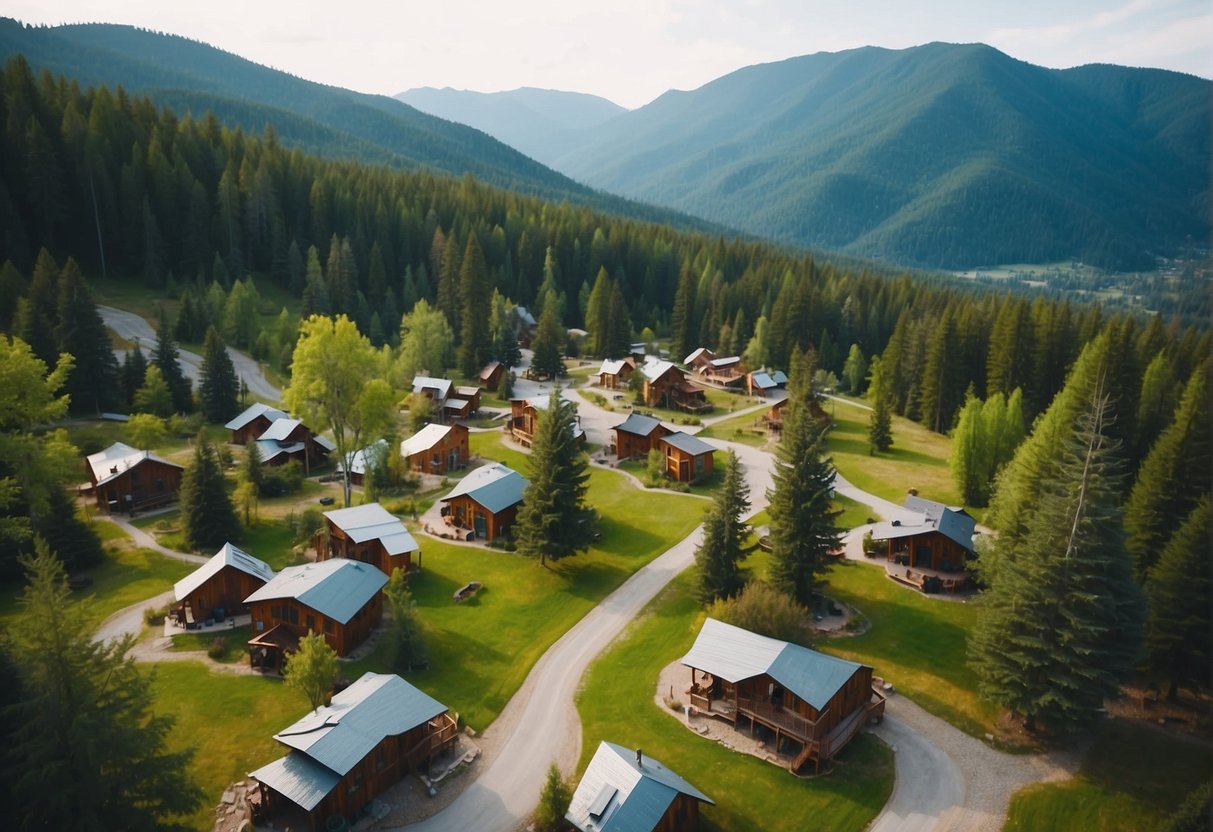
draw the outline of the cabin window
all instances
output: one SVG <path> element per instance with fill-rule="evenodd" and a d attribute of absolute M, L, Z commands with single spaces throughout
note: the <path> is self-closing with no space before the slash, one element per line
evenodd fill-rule
<path fill-rule="evenodd" d="M 281 609 L 278 605 L 271 606 L 271 618 L 275 620 L 280 619 L 281 615 Z"/>
<path fill-rule="evenodd" d="M 376 751 L 376 756 L 375 763 L 377 771 L 382 771 L 387 765 L 386 755 L 383 747 L 381 746 Z"/>
<path fill-rule="evenodd" d="M 165 489 L 165 483 L 163 479 L 158 478 L 154 481 L 156 493 L 164 493 Z"/>
<path fill-rule="evenodd" d="M 333 631 L 333 623 L 331 620 L 325 619 L 324 624 L 324 629 L 325 633 L 331 634 Z"/>
<path fill-rule="evenodd" d="M 306 627 L 309 632 L 315 631 L 315 621 L 314 616 L 310 614 L 306 616 Z"/>
<path fill-rule="evenodd" d="M 292 624 L 298 624 L 299 618 L 298 609 L 292 606 L 284 606 L 284 617 Z"/>
<path fill-rule="evenodd" d="M 352 794 L 357 792 L 361 789 L 363 781 L 362 774 L 357 772 L 350 783 L 348 792 Z"/>
<path fill-rule="evenodd" d="M 705 457 L 701 455 L 695 458 L 695 468 L 697 472 L 703 472 L 705 465 Z"/>

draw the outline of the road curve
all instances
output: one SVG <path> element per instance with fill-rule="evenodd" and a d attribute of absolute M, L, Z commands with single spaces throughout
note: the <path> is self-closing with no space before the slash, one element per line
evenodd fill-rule
<path fill-rule="evenodd" d="M 139 342 L 146 355 L 154 346 L 157 336 L 149 322 L 137 314 L 108 306 L 98 305 L 97 309 L 105 325 L 127 341 Z M 250 356 L 229 346 L 226 350 L 233 363 L 237 376 L 243 380 L 254 397 L 275 402 L 281 400 L 281 390 L 267 380 L 258 362 Z M 185 374 L 196 386 L 201 374 L 202 356 L 179 347 L 179 362 Z M 114 350 L 120 359 L 125 354 L 125 350 Z"/>

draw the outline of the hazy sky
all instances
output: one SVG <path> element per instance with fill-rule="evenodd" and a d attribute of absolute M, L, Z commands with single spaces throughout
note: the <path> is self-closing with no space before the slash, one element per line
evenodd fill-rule
<path fill-rule="evenodd" d="M 311 0 L 206 0 L 197 4 L 172 0 L 0 0 L 0 14 L 31 23 L 116 22 L 192 37 L 256 61 L 316 81 L 373 93 L 393 94 L 412 87 L 430 86 L 491 91 L 533 86 L 593 93 L 630 108 L 640 106 L 670 88 L 693 89 L 743 66 L 822 51 L 835 51 L 866 45 L 901 48 L 931 41 L 986 42 L 1017 58 L 1054 68 L 1097 62 L 1168 68 L 1213 78 L 1213 2 L 1206 0 L 863 0 L 423 0 L 318 2 Z"/>

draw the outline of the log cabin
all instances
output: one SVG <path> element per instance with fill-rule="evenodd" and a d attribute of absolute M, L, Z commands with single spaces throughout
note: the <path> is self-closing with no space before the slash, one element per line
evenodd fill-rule
<path fill-rule="evenodd" d="M 613 390 L 626 388 L 629 380 L 636 367 L 635 359 L 630 356 L 626 358 L 616 360 L 608 359 L 604 360 L 597 375 L 600 387 Z"/>
<path fill-rule="evenodd" d="M 458 424 L 445 425 L 431 424 L 426 426 L 412 436 L 401 442 L 400 452 L 410 470 L 422 473 L 442 475 L 465 466 L 470 458 L 469 431 L 466 426 Z"/>
<path fill-rule="evenodd" d="M 508 427 L 511 435 L 518 442 L 526 447 L 531 446 L 536 431 L 540 413 L 547 410 L 551 400 L 547 397 L 537 397 L 533 398 L 517 398 L 511 399 L 511 415 Z M 584 444 L 586 440 L 585 431 L 580 425 L 578 418 L 573 427 L 575 441 L 579 444 Z M 574 403 L 574 413 L 577 408 Z"/>
<path fill-rule="evenodd" d="M 366 673 L 350 686 L 332 696 L 331 701 L 274 735 L 274 739 L 289 749 L 286 755 L 250 773 L 259 785 L 259 806 L 255 820 L 259 824 L 279 818 L 285 827 L 289 813 L 303 811 L 312 832 L 340 826 L 330 818 L 344 818 L 346 829 L 369 802 L 412 772 L 426 771 L 429 763 L 457 742 L 457 724 L 447 707 L 394 674 Z"/>
<path fill-rule="evenodd" d="M 377 502 L 324 512 L 326 527 L 319 536 L 316 548 L 318 560 L 345 558 L 372 564 L 389 577 L 399 567 L 407 572 L 411 567 L 413 554 L 419 551 L 419 546 L 400 519 L 390 513 Z"/>
<path fill-rule="evenodd" d="M 633 750 L 602 740 L 571 799 L 565 819 L 581 832 L 606 832 L 613 830 L 632 832 L 693 832 L 699 828 L 699 808 L 701 803 L 715 805 L 712 800 L 674 772 L 639 749 Z"/>
<path fill-rule="evenodd" d="M 149 451 L 137 449 L 117 441 L 107 448 L 86 458 L 86 470 L 90 479 L 87 486 L 81 487 L 85 494 L 92 493 L 98 509 L 106 513 L 131 513 L 175 502 L 180 488 L 184 467 L 153 454 Z"/>
<path fill-rule="evenodd" d="M 784 754 L 785 745 L 790 747 L 789 770 L 795 773 L 811 762 L 819 773 L 869 721 L 883 719 L 885 699 L 872 685 L 873 668 L 837 658 L 708 618 L 690 651 L 680 661 L 691 670 L 691 685 L 687 690 L 692 708 L 706 716 L 723 719 L 737 727 L 771 736 L 776 754 Z"/>
<path fill-rule="evenodd" d="M 513 523 L 529 481 L 515 471 L 500 463 L 495 463 L 477 468 L 464 477 L 441 501 L 446 504 L 441 510 L 446 522 L 459 528 L 473 530 L 478 538 L 490 541 L 502 535 Z"/>
<path fill-rule="evenodd" d="M 372 564 L 341 558 L 285 568 L 262 587 L 244 599 L 251 612 L 253 636 L 249 643 L 250 659 L 254 666 L 280 667 L 283 657 L 280 650 L 276 654 L 261 636 L 280 631 L 268 641 L 284 637 L 296 639 L 310 632 L 321 632 L 339 656 L 344 656 L 361 644 L 379 623 L 382 616 L 381 590 L 389 577 Z"/>
<path fill-rule="evenodd" d="M 701 371 L 710 366 L 710 362 L 715 358 L 715 354 L 709 349 L 705 347 L 701 347 L 696 349 L 685 357 L 682 363 L 692 372 Z"/>
<path fill-rule="evenodd" d="M 680 482 L 690 482 L 708 476 L 713 472 L 715 448 L 695 436 L 679 431 L 669 431 L 658 439 L 656 444 L 665 457 L 666 473 L 670 478 Z"/>
<path fill-rule="evenodd" d="M 644 376 L 642 395 L 646 406 L 651 407 L 657 406 L 674 407 L 675 394 L 681 386 L 685 385 L 685 374 L 672 362 L 650 358 L 639 368 Z"/>
<path fill-rule="evenodd" d="M 454 386 L 452 395 L 448 397 L 442 405 L 444 421 L 451 421 L 457 419 L 469 419 L 480 410 L 481 390 L 480 386 Z"/>
<path fill-rule="evenodd" d="M 259 402 L 252 405 L 224 425 L 231 431 L 230 443 L 240 445 L 253 441 L 266 431 L 276 420 L 287 417 L 288 413 Z"/>
<path fill-rule="evenodd" d="M 967 561 L 975 552 L 973 538 L 976 525 L 974 518 L 961 507 L 951 507 L 910 494 L 903 503 L 911 517 L 877 523 L 872 530 L 873 541 L 887 541 L 886 559 L 891 565 L 889 575 L 899 581 L 912 584 L 925 592 L 940 589 L 954 591 L 964 588 L 968 581 Z"/>
<path fill-rule="evenodd" d="M 485 389 L 495 391 L 499 389 L 501 378 L 506 369 L 500 362 L 494 361 L 488 364 L 480 371 L 479 376 L 480 386 Z"/>
<path fill-rule="evenodd" d="M 658 448 L 658 441 L 671 431 L 661 421 L 653 417 L 640 414 L 632 413 L 621 423 L 614 428 L 616 453 L 620 460 L 640 458 L 645 459 L 651 450 Z"/>
<path fill-rule="evenodd" d="M 225 617 L 246 612 L 245 599 L 272 579 L 275 573 L 268 564 L 236 547 L 229 542 L 204 564 L 174 585 L 174 612 L 179 622 L 200 621 L 212 616 Z"/>

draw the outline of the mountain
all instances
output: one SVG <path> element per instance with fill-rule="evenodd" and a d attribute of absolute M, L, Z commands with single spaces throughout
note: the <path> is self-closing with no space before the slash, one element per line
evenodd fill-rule
<path fill-rule="evenodd" d="M 1099 65 L 1057 71 L 1020 62 L 988 46 L 935 43 L 899 51 L 870 47 L 835 53 L 822 53 L 741 69 L 690 92 L 673 91 L 577 136 L 551 164 L 559 170 L 594 187 L 681 210 L 777 241 L 811 245 L 913 265 L 952 268 L 1076 258 L 1109 267 L 1142 266 L 1191 239 L 1206 240 L 1209 234 L 1211 81 L 1173 72 Z"/>
<path fill-rule="evenodd" d="M 604 98 L 587 94 L 525 87 L 510 91 L 490 93 L 445 88 L 421 87 L 398 93 L 395 98 L 423 112 L 477 128 L 545 164 L 567 146 L 577 131 L 593 129 L 628 110 Z"/>
<path fill-rule="evenodd" d="M 272 122 L 281 142 L 329 157 L 411 168 L 423 167 L 457 176 L 469 173 L 490 184 L 551 199 L 567 199 L 613 210 L 700 227 L 708 225 L 677 217 L 673 212 L 632 205 L 595 192 L 542 165 L 480 131 L 423 113 L 391 97 L 363 94 L 306 80 L 256 64 L 198 41 L 123 25 L 87 24 L 46 27 L 26 26 L 12 19 L 0 18 L 0 62 L 21 52 L 36 71 L 47 70 L 87 86 L 105 84 L 144 94 L 180 113 L 188 110 L 198 116 L 210 109 L 223 123 L 259 133 Z"/>

